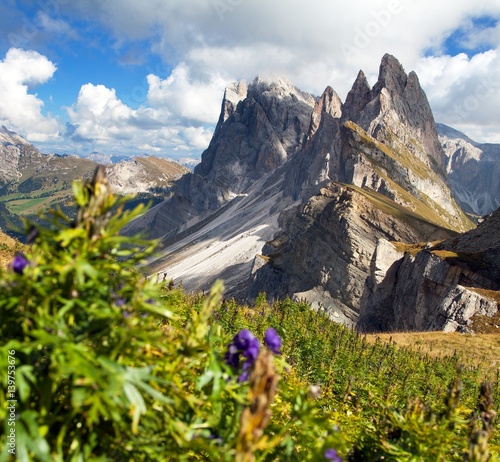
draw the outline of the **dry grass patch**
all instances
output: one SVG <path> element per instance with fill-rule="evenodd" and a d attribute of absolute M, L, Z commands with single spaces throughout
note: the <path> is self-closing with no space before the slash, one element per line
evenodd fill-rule
<path fill-rule="evenodd" d="M 409 332 L 393 333 L 371 334 L 367 335 L 367 340 L 372 343 L 377 341 L 394 343 L 401 347 L 411 348 L 418 352 L 429 355 L 433 357 L 442 357 L 451 356 L 455 354 L 459 356 L 465 366 L 472 366 L 479 367 L 481 376 L 485 379 L 492 380 L 496 380 L 496 376 L 497 372 L 500 367 L 500 327 L 498 333 L 480 334 L 462 334 L 454 332 L 450 333 L 442 332 Z"/>
<path fill-rule="evenodd" d="M 16 252 L 23 250 L 23 245 L 14 239 L 10 237 L 4 233 L 0 231 L 0 268 L 6 268 L 11 261 L 14 256 Z"/>

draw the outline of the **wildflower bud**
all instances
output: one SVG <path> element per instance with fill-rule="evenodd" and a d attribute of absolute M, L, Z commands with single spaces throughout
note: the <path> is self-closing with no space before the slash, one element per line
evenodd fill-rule
<path fill-rule="evenodd" d="M 23 273 L 26 266 L 28 266 L 29 262 L 23 254 L 17 254 L 14 258 L 12 262 L 12 268 L 14 272 L 18 274 L 22 274 Z"/>
<path fill-rule="evenodd" d="M 235 345 L 231 343 L 231 344 L 228 345 L 228 349 L 226 353 L 225 358 L 226 364 L 235 368 L 239 367 L 239 354 L 238 350 Z"/>
<path fill-rule="evenodd" d="M 237 349 L 244 351 L 245 350 L 250 346 L 252 342 L 255 338 L 253 334 L 247 329 L 242 329 L 239 333 L 234 336 L 233 342 Z"/>
<path fill-rule="evenodd" d="M 266 330 L 264 338 L 264 342 L 269 349 L 275 354 L 279 354 L 282 352 L 280 351 L 281 347 L 282 341 L 280 337 L 274 328 L 271 327 Z"/>
<path fill-rule="evenodd" d="M 241 382 L 248 380 L 250 370 L 259 355 L 260 347 L 258 339 L 247 329 L 242 329 L 239 333 L 235 335 L 232 341 L 228 346 L 228 349 L 225 355 L 225 363 L 234 368 L 238 368 L 240 363 L 239 364 L 240 354 L 247 360 L 243 364 L 242 373 L 237 380 Z"/>
<path fill-rule="evenodd" d="M 325 450 L 324 456 L 326 459 L 327 460 L 331 462 L 342 462 L 342 460 L 335 449 L 330 449 L 332 448 Z"/>

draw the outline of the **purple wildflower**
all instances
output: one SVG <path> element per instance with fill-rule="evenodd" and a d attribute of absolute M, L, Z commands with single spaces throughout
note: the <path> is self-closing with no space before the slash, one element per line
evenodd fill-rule
<path fill-rule="evenodd" d="M 281 350 L 282 341 L 280 337 L 274 328 L 271 327 L 266 330 L 264 337 L 264 342 L 269 349 L 275 354 L 279 354 L 281 353 L 280 348 Z"/>
<path fill-rule="evenodd" d="M 242 372 L 238 378 L 238 382 L 243 382 L 248 380 L 250 375 L 250 370 L 254 362 L 251 362 L 247 360 L 243 365 L 242 370 Z"/>
<path fill-rule="evenodd" d="M 225 356 L 226 364 L 227 364 L 235 368 L 239 367 L 239 352 L 235 345 L 231 343 L 231 344 L 228 345 L 228 349 Z"/>
<path fill-rule="evenodd" d="M 247 329 L 242 329 L 239 333 L 235 335 L 232 341 L 228 346 L 228 349 L 225 356 L 226 363 L 234 368 L 238 368 L 240 363 L 240 354 L 246 359 L 242 367 L 242 374 L 239 376 L 238 381 L 244 381 L 248 379 L 250 370 L 258 356 L 260 348 L 260 344 L 257 338 Z"/>
<path fill-rule="evenodd" d="M 14 272 L 18 274 L 22 274 L 23 273 L 26 266 L 28 266 L 29 262 L 24 255 L 20 253 L 15 256 L 12 263 L 12 268 Z"/>
<path fill-rule="evenodd" d="M 257 359 L 258 353 L 259 355 L 260 346 L 259 342 L 257 338 L 253 338 L 249 343 L 247 347 L 247 348 L 242 351 L 243 356 L 249 360 L 253 363 Z"/>
<path fill-rule="evenodd" d="M 32 224 L 28 232 L 26 242 L 28 243 L 26 244 L 31 244 L 38 238 L 39 234 L 38 229 L 33 225 Z"/>
<path fill-rule="evenodd" d="M 342 462 L 342 460 L 335 449 L 330 449 L 332 448 L 325 450 L 324 456 L 328 461 L 333 462 Z"/>
<path fill-rule="evenodd" d="M 237 381 L 241 383 L 247 381 L 249 379 L 250 371 L 248 370 L 244 371 L 238 377 Z"/>
<path fill-rule="evenodd" d="M 253 334 L 247 329 L 242 329 L 239 333 L 235 335 L 233 339 L 233 343 L 236 347 L 238 349 L 243 351 L 247 349 L 250 344 L 255 338 Z"/>

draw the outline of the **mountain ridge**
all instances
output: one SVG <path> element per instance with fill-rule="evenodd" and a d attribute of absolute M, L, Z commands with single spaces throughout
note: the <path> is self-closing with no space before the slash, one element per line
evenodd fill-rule
<path fill-rule="evenodd" d="M 210 145 L 193 173 L 185 176 L 175 187 L 171 198 L 138 220 L 127 232 L 153 228 L 153 235 L 162 239 L 164 248 L 156 260 L 150 262 L 149 271 L 181 282 L 188 290 L 207 289 L 219 276 L 225 280 L 228 296 L 251 300 L 264 290 L 271 299 L 289 296 L 305 299 L 316 307 L 327 307 L 333 318 L 353 326 L 358 323 L 361 310 L 376 309 L 374 288 L 404 255 L 399 248 L 420 242 L 446 240 L 475 226 L 456 203 L 448 183 L 445 156 L 428 102 L 415 73 L 408 74 L 394 57 L 387 55 L 382 58 L 378 82 L 371 89 L 361 70 L 344 104 L 330 86 L 318 97 L 305 97 L 286 81 L 271 84 L 257 79 L 248 85 L 239 82 L 227 88 L 221 107 L 221 116 Z"/>
<path fill-rule="evenodd" d="M 484 143 L 478 143 L 459 131 L 442 124 L 438 124 L 439 136 L 447 161 L 447 170 L 450 183 L 458 201 L 467 212 L 480 216 L 489 214 L 500 206 L 500 144 Z"/>

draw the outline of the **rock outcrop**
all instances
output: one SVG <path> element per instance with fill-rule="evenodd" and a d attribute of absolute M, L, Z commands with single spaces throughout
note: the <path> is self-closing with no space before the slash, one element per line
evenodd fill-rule
<path fill-rule="evenodd" d="M 367 293 L 362 304 L 358 328 L 367 331 L 418 330 L 439 330 L 468 332 L 473 331 L 474 318 L 478 316 L 491 317 L 498 312 L 498 296 L 500 289 L 500 242 L 498 231 L 500 227 L 500 209 L 491 215 L 475 229 L 463 234 L 436 244 L 430 244 L 416 253 L 407 250 L 403 258 L 395 260 L 382 279 L 373 272 L 367 280 Z"/>
<path fill-rule="evenodd" d="M 162 190 L 168 190 L 180 178 L 185 174 L 190 173 L 189 169 L 179 164 L 166 159 L 149 156 L 147 157 L 140 157 L 127 161 L 122 161 L 108 166 L 106 170 L 109 183 L 115 193 L 126 195 L 133 195 L 139 193 L 149 193 Z"/>
<path fill-rule="evenodd" d="M 392 265 L 394 261 L 403 256 L 395 248 L 382 252 L 380 242 L 394 241 L 415 242 L 447 238 L 454 232 L 432 224 L 379 193 L 339 183 L 331 183 L 306 203 L 281 214 L 279 221 L 281 231 L 263 250 L 267 264 L 255 273 L 250 293 L 251 298 L 263 290 L 272 298 L 280 298 L 285 294 L 306 299 L 314 305 L 320 304 L 339 320 L 352 325 L 356 324 L 362 299 L 365 294 L 365 283 L 372 273 L 378 274 L 379 279 L 385 276 L 384 270 Z"/>
<path fill-rule="evenodd" d="M 10 182 L 18 180 L 22 175 L 22 171 L 28 169 L 34 170 L 40 166 L 43 162 L 43 155 L 22 137 L 2 126 L 0 129 L 0 158 L 2 162 L 0 166 L 0 187 Z"/>

